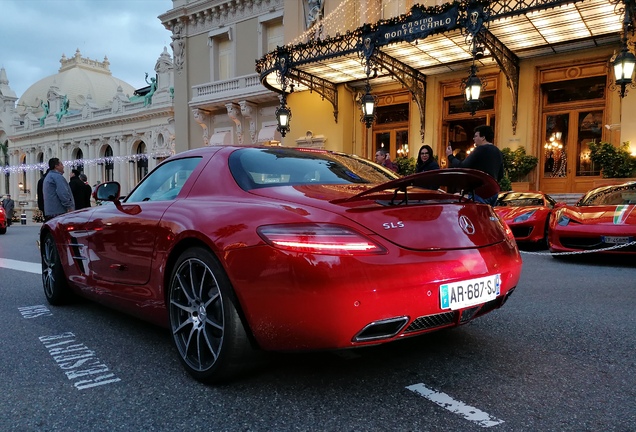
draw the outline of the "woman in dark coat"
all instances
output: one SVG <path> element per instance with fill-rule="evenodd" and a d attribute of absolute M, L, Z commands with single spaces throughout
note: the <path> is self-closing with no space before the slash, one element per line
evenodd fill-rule
<path fill-rule="evenodd" d="M 432 148 L 428 145 L 423 145 L 419 150 L 417 159 L 415 172 L 418 173 L 431 170 L 440 169 L 439 165 L 434 157 Z"/>

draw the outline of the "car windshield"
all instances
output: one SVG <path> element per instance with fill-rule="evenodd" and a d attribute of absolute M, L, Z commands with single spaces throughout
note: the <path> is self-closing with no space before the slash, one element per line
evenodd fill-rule
<path fill-rule="evenodd" d="M 596 193 L 591 194 L 587 196 L 581 201 L 580 206 L 587 206 L 610 205 L 623 205 L 636 204 L 636 184 L 632 184 L 612 187 L 601 190 Z"/>
<path fill-rule="evenodd" d="M 378 165 L 360 157 L 325 151 L 282 148 L 261 149 L 257 148 L 238 149 L 229 156 L 229 167 L 233 176 L 241 188 L 248 190 L 259 188 L 287 185 L 322 184 L 379 183 L 383 183 L 400 177 L 390 171 Z"/>
<path fill-rule="evenodd" d="M 544 205 L 544 201 L 541 195 L 536 194 L 516 193 L 507 193 L 500 195 L 497 201 L 496 206 L 514 207 L 535 206 L 540 206 Z"/>

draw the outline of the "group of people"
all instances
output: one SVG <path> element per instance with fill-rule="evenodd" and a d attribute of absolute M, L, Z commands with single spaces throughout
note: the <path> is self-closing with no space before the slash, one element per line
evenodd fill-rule
<path fill-rule="evenodd" d="M 42 212 L 46 221 L 65 213 L 91 206 L 92 187 L 88 184 L 86 175 L 75 169 L 72 169 L 70 180 L 67 182 L 63 175 L 65 170 L 64 164 L 57 158 L 51 158 L 48 162 L 49 167 L 45 174 L 38 182 L 37 189 L 38 203 L 38 207 Z"/>
<path fill-rule="evenodd" d="M 482 125 L 475 128 L 474 133 L 473 140 L 476 147 L 465 159 L 461 160 L 454 155 L 454 150 L 450 144 L 446 149 L 446 155 L 449 167 L 456 168 L 469 168 L 478 170 L 487 173 L 498 182 L 504 177 L 503 153 L 493 144 L 494 134 L 492 127 L 486 125 Z M 419 150 L 415 170 L 416 173 L 432 170 L 441 169 L 433 154 L 433 150 L 431 146 L 427 145 L 422 145 Z M 387 151 L 383 149 L 379 149 L 375 155 L 376 163 L 380 164 L 393 171 L 398 173 L 398 166 L 394 162 L 390 160 L 390 156 Z M 497 198 L 497 194 L 491 197 L 480 197 L 475 195 L 474 199 L 477 201 L 494 205 Z"/>

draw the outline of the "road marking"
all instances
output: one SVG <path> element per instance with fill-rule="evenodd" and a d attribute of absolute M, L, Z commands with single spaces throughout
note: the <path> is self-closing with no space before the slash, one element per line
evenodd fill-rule
<path fill-rule="evenodd" d="M 86 345 L 76 340 L 74 334 L 70 332 L 66 332 L 58 335 L 41 336 L 39 339 L 44 345 L 55 362 L 62 369 L 69 380 L 74 381 L 74 387 L 81 390 L 122 381 L 116 376 L 109 369 L 96 355 L 94 351 L 89 349 Z"/>
<path fill-rule="evenodd" d="M 467 405 L 460 401 L 456 401 L 447 394 L 430 389 L 423 384 L 421 383 L 405 387 L 408 389 L 426 398 L 444 408 L 454 413 L 461 415 L 468 420 L 477 424 L 482 427 L 488 427 L 495 426 L 504 422 L 504 421 L 491 416 L 487 413 L 471 406 Z"/>
<path fill-rule="evenodd" d="M 52 316 L 52 312 L 44 305 L 37 305 L 35 306 L 31 306 L 19 307 L 18 309 L 24 318 L 29 319 L 36 318 L 42 316 Z"/>
<path fill-rule="evenodd" d="M 0 258 L 0 268 L 4 268 L 22 271 L 31 273 L 40 274 L 42 273 L 42 267 L 41 263 L 34 263 L 22 261 Z"/>

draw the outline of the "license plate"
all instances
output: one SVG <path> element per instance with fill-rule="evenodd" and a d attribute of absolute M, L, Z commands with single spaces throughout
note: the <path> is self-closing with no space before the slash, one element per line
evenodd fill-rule
<path fill-rule="evenodd" d="M 625 244 L 630 242 L 633 241 L 631 237 L 625 236 L 603 236 L 602 239 L 603 242 L 609 244 Z"/>
<path fill-rule="evenodd" d="M 476 305 L 481 304 L 494 299 L 500 294 L 500 274 L 447 284 L 440 285 L 440 298 L 441 308 L 454 310 Z"/>

